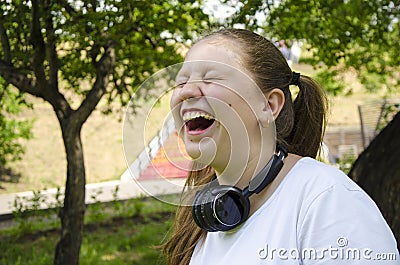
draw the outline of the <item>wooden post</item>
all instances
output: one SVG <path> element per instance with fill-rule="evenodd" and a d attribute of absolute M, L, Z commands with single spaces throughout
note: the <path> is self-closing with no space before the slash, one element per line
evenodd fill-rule
<path fill-rule="evenodd" d="M 361 135 L 363 147 L 364 150 L 366 147 L 366 142 L 365 137 L 364 124 L 363 120 L 362 113 L 361 105 L 357 105 L 360 119 L 361 133 Z"/>

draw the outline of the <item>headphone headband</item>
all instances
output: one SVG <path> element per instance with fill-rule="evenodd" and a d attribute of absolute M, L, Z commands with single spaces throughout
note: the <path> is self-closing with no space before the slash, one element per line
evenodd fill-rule
<path fill-rule="evenodd" d="M 278 147 L 278 153 L 273 156 L 267 164 L 250 182 L 248 188 L 249 196 L 254 193 L 258 194 L 260 192 L 268 185 L 273 181 L 280 171 L 283 165 L 284 160 L 288 154 L 285 148 L 281 147 Z M 247 189 L 245 187 L 244 191 Z"/>

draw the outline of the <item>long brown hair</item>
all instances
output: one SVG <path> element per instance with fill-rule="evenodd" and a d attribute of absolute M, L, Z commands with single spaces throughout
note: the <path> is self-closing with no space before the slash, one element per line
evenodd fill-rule
<path fill-rule="evenodd" d="M 289 87 L 293 78 L 293 73 L 283 55 L 275 45 L 263 37 L 250 31 L 241 29 L 222 29 L 202 38 L 221 38 L 232 41 L 240 49 L 234 50 L 239 56 L 262 91 L 266 92 L 274 88 L 280 88 L 285 94 L 285 103 L 276 121 L 277 142 L 287 148 L 289 152 L 302 156 L 316 157 L 321 145 L 325 128 L 326 120 L 327 100 L 321 87 L 309 77 L 301 75 L 298 86 L 300 91 L 293 102 Z M 174 229 L 170 238 L 163 249 L 169 265 L 188 265 L 195 247 L 199 240 L 206 237 L 206 233 L 195 224 L 191 214 L 191 207 L 181 206 L 177 211 Z M 202 170 L 189 172 L 185 187 L 193 187 L 210 182 L 214 173 L 212 168 L 208 167 Z"/>

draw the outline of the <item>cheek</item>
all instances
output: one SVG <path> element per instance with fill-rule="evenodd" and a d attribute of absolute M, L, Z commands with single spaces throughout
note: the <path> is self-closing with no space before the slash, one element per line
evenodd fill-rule
<path fill-rule="evenodd" d="M 179 88 L 175 88 L 173 91 L 173 92 L 171 96 L 170 103 L 170 107 L 172 111 L 180 102 L 179 96 L 180 92 L 179 93 L 180 89 Z"/>
<path fill-rule="evenodd" d="M 241 130 L 248 135 L 253 135 L 259 128 L 258 120 L 251 108 L 242 100 L 240 99 L 238 100 L 232 100 L 228 103 L 230 107 L 232 115 L 234 112 L 236 117 L 235 119 L 231 121 L 232 125 L 231 125 L 234 130 Z"/>
<path fill-rule="evenodd" d="M 226 115 L 228 115 L 231 113 L 235 113 L 241 121 L 241 122 L 246 123 L 253 123 L 256 118 L 252 109 L 248 102 L 244 99 L 240 97 L 235 94 L 231 93 L 231 94 L 223 98 L 220 98 L 221 102 L 224 102 Z"/>
<path fill-rule="evenodd" d="M 170 108 L 173 119 L 174 119 L 175 127 L 179 134 L 181 134 L 183 133 L 184 123 L 182 118 L 180 114 L 180 110 L 182 102 L 180 99 L 179 94 L 179 89 L 175 89 L 172 94 L 171 96 L 170 103 Z"/>

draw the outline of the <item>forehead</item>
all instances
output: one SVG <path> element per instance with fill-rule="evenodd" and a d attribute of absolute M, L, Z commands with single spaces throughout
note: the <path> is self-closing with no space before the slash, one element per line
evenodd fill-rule
<path fill-rule="evenodd" d="M 212 72 L 217 75 L 228 75 L 239 72 L 243 74 L 250 75 L 247 71 L 240 59 L 240 55 L 235 50 L 237 49 L 232 47 L 232 42 L 224 39 L 212 37 L 204 39 L 192 46 L 185 58 L 185 60 L 178 74 L 178 77 L 187 76 L 194 74 L 197 75 L 204 75 Z"/>
<path fill-rule="evenodd" d="M 241 61 L 240 56 L 232 41 L 222 38 L 217 38 L 213 37 L 204 39 L 194 45 L 189 51 L 185 59 L 185 62 L 190 61 L 195 61 L 200 60 L 217 62 L 229 65 L 235 67 L 242 67 L 243 65 Z"/>

